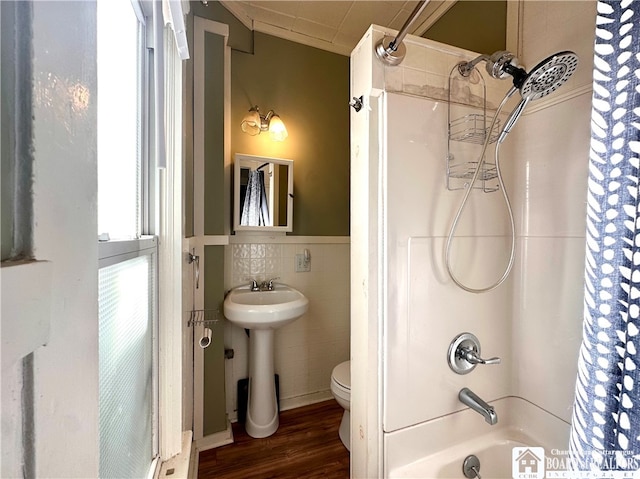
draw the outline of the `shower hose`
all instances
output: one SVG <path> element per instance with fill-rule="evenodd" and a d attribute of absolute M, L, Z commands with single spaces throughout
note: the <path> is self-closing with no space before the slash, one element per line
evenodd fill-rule
<path fill-rule="evenodd" d="M 451 247 L 456 229 L 457 229 L 460 218 L 467 204 L 470 194 L 482 168 L 486 151 L 490 142 L 491 134 L 496 123 L 499 114 L 508 100 L 517 90 L 514 86 L 507 93 L 499 105 L 488 130 L 486 136 L 475 171 L 470 183 L 466 189 L 462 200 L 452 223 L 447 239 L 445 249 L 445 263 L 447 272 L 455 284 L 462 289 L 468 292 L 475 293 L 481 293 L 488 292 L 496 288 L 504 282 L 510 273 L 515 259 L 515 226 L 513 213 L 510 201 L 503 180 L 499 160 L 499 152 L 500 146 L 506 135 L 501 134 L 495 149 L 495 160 L 497 177 L 500 189 L 503 195 L 510 221 L 511 233 L 511 250 L 509 260 L 507 266 L 502 275 L 495 283 L 483 288 L 472 288 L 462 283 L 454 274 L 451 267 Z"/>

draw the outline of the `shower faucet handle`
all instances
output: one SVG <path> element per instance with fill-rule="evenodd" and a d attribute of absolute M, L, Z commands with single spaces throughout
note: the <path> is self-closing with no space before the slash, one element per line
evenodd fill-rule
<path fill-rule="evenodd" d="M 501 358 L 497 357 L 490 358 L 486 359 L 481 358 L 477 351 L 471 347 L 462 347 L 462 346 L 458 348 L 458 353 L 461 358 L 465 360 L 471 364 L 483 364 L 488 365 L 501 363 Z"/>
<path fill-rule="evenodd" d="M 495 357 L 485 359 L 481 357 L 481 350 L 480 343 L 477 337 L 471 333 L 466 332 L 458 335 L 453 339 L 449 346 L 447 354 L 447 361 L 451 369 L 458 374 L 467 374 L 473 370 L 478 364 L 486 365 L 497 364 L 501 364 L 501 358 Z"/>

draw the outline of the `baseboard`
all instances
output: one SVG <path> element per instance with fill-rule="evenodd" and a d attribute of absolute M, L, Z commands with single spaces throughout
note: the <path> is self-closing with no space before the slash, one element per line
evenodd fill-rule
<path fill-rule="evenodd" d="M 288 398 L 280 398 L 280 410 L 283 411 L 297 408 L 309 405 L 328 400 L 333 398 L 330 388 L 326 390 L 319 391 L 299 396 Z"/>
<path fill-rule="evenodd" d="M 190 475 L 190 466 L 192 446 L 192 431 L 184 431 L 182 434 L 182 451 L 177 455 L 162 463 L 160 470 L 159 479 L 163 479 L 169 477 L 172 479 L 187 479 Z"/>
<path fill-rule="evenodd" d="M 227 421 L 227 426 L 226 430 L 206 436 L 194 442 L 194 446 L 196 450 L 196 453 L 207 450 L 233 443 L 233 434 L 231 426 L 231 422 Z"/>

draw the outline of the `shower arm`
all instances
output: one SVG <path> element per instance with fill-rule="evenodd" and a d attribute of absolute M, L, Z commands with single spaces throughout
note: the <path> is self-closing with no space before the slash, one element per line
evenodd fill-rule
<path fill-rule="evenodd" d="M 479 56 L 473 60 L 466 62 L 462 62 L 458 64 L 458 71 L 464 78 L 469 77 L 471 73 L 477 64 L 482 61 L 487 61 L 491 58 L 487 55 L 484 54 Z"/>
<path fill-rule="evenodd" d="M 406 53 L 406 49 L 402 43 L 404 38 L 407 34 L 410 27 L 426 7 L 430 0 L 421 0 L 416 6 L 407 20 L 398 33 L 396 37 L 392 39 L 386 36 L 376 45 L 375 50 L 376 56 L 382 61 L 393 66 L 400 64 L 404 58 Z"/>

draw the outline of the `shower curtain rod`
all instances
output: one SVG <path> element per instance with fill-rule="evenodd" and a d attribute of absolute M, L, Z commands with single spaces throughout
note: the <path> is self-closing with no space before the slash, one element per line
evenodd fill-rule
<path fill-rule="evenodd" d="M 418 16 L 420 15 L 430 0 L 422 0 L 415 8 L 405 23 L 392 43 L 395 51 L 395 46 L 402 42 L 408 31 L 410 27 Z"/>
<path fill-rule="evenodd" d="M 418 3 L 411 14 L 394 39 L 385 36 L 376 46 L 376 55 L 383 61 L 391 65 L 397 65 L 401 63 L 405 56 L 406 50 L 402 42 L 412 24 L 423 11 L 429 2 L 431 0 L 423 0 Z"/>

